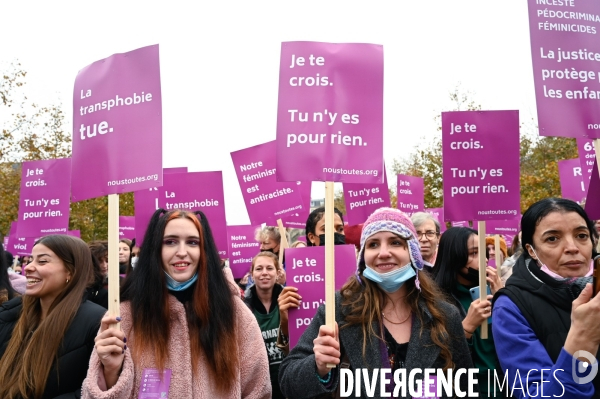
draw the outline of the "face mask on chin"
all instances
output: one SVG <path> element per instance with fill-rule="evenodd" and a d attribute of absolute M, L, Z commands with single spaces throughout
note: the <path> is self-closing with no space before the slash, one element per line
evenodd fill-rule
<path fill-rule="evenodd" d="M 410 262 L 408 264 L 398 269 L 385 273 L 379 273 L 367 266 L 363 272 L 364 277 L 374 282 L 383 290 L 388 293 L 393 293 L 399 290 L 406 281 L 416 276 L 416 273 Z"/>
<path fill-rule="evenodd" d="M 334 245 L 343 245 L 346 243 L 345 240 L 345 235 L 336 232 L 335 234 L 334 232 Z M 325 244 L 325 234 L 318 235 L 320 242 L 319 246 L 324 246 Z"/>

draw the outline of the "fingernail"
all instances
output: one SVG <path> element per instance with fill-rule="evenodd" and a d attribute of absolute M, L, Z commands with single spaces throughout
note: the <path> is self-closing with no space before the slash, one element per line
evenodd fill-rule
<path fill-rule="evenodd" d="M 127 348 L 127 345 L 124 345 L 124 350 L 128 349 Z"/>
<path fill-rule="evenodd" d="M 125 342 L 127 342 L 127 338 L 125 337 L 124 336 L 123 342 L 127 343 Z"/>
<path fill-rule="evenodd" d="M 119 322 L 121 321 L 121 317 L 119 316 L 115 318 L 117 319 L 116 320 Z"/>

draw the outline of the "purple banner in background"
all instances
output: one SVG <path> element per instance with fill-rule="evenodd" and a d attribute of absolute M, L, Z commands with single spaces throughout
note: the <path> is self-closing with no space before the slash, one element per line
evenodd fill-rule
<path fill-rule="evenodd" d="M 276 141 L 266 143 L 230 153 L 247 210 L 252 224 L 260 224 L 265 223 L 270 226 L 277 226 L 277 220 L 281 218 L 284 226 L 294 228 L 304 228 L 310 211 L 310 203 L 303 203 L 302 190 L 307 191 L 310 198 L 311 182 L 277 182 L 276 175 Z"/>
<path fill-rule="evenodd" d="M 310 323 L 320 304 L 324 302 L 325 296 L 325 247 L 307 247 L 305 248 L 290 248 L 285 250 L 286 262 L 287 285 L 298 288 L 298 292 L 302 297 L 299 309 L 289 309 L 289 329 L 290 349 L 294 346 L 306 328 Z M 356 254 L 354 245 L 339 245 L 335 247 L 335 289 L 339 290 L 347 280 L 356 270 Z"/>
<path fill-rule="evenodd" d="M 600 97 L 600 78 L 598 66 L 600 59 L 600 24 L 598 19 L 600 14 L 600 2 L 592 0 L 556 0 L 550 1 L 528 0 L 531 47 L 539 129 L 539 135 L 547 136 L 600 138 L 600 115 L 598 108 Z"/>
<path fill-rule="evenodd" d="M 136 239 L 135 224 L 135 216 L 119 216 L 119 239 L 125 238 L 131 240 Z M 137 244 L 137 239 L 136 242 Z"/>
<path fill-rule="evenodd" d="M 93 63 L 79 71 L 74 84 L 73 107 L 72 196 L 74 202 L 106 195 L 147 189 L 162 185 L 162 119 L 159 50 L 158 44 L 121 54 L 116 54 Z M 90 162 L 103 166 L 90 172 Z"/>
<path fill-rule="evenodd" d="M 591 178 L 586 201 L 585 206 L 585 210 L 589 217 L 594 220 L 600 220 L 600 201 L 598 200 L 600 197 L 600 177 L 597 164 L 597 158 L 594 162 Z"/>
<path fill-rule="evenodd" d="M 223 187 L 222 172 L 216 171 L 212 172 L 199 172 L 168 174 L 164 175 L 163 186 L 158 189 L 159 198 L 158 202 L 159 207 L 169 211 L 175 209 L 183 209 L 193 211 L 200 210 L 205 214 L 209 222 L 217 248 L 222 259 L 228 258 L 228 247 Z"/>
<path fill-rule="evenodd" d="M 25 237 L 9 236 L 9 241 L 7 245 L 7 251 L 12 253 L 13 255 L 24 256 L 31 255 L 32 250 L 33 246 L 36 241 L 36 237 Z"/>
<path fill-rule="evenodd" d="M 469 222 L 467 221 L 452 221 L 451 224 L 452 227 L 470 227 Z"/>
<path fill-rule="evenodd" d="M 561 189 L 561 196 L 564 198 L 570 199 L 580 204 L 582 204 L 586 197 L 586 189 L 582 173 L 582 162 L 579 157 L 574 159 L 564 160 L 558 161 L 558 166 Z"/>
<path fill-rule="evenodd" d="M 254 225 L 238 225 L 236 226 L 227 226 L 227 235 L 229 247 L 229 267 L 231 268 L 234 278 L 242 278 L 246 272 L 250 271 L 253 257 L 260 252 L 260 244 L 255 238 L 256 233 L 260 226 Z"/>
<path fill-rule="evenodd" d="M 421 177 L 397 174 L 397 208 L 410 216 L 414 213 L 424 211 L 424 179 Z"/>
<path fill-rule="evenodd" d="M 390 197 L 385 168 L 383 175 L 384 179 L 382 184 L 371 184 L 349 183 L 343 183 L 343 189 L 344 199 L 346 206 L 346 216 L 349 226 L 357 225 L 365 222 L 368 217 L 377 209 L 384 207 L 390 207 Z"/>
<path fill-rule="evenodd" d="M 594 149 L 593 140 L 586 139 L 582 138 L 577 138 L 578 153 L 579 157 L 582 168 L 582 177 L 584 182 L 586 193 L 588 187 L 594 163 L 595 158 L 596 158 Z"/>
<path fill-rule="evenodd" d="M 21 237 L 39 236 L 49 234 L 66 234 L 69 225 L 70 207 L 70 194 L 71 158 L 22 162 L 22 175 L 20 189 L 18 228 L 16 234 Z"/>
<path fill-rule="evenodd" d="M 447 220 L 480 220 L 517 219 L 520 212 L 520 192 L 519 169 L 520 163 L 519 118 L 518 111 L 458 111 L 442 113 L 442 132 L 444 199 L 444 215 Z"/>
<path fill-rule="evenodd" d="M 441 208 L 425 208 L 424 211 L 432 215 L 440 224 L 440 233 L 442 233 L 447 230 L 446 225 L 446 223 L 444 219 L 444 214 L 443 207 Z"/>
<path fill-rule="evenodd" d="M 520 229 L 520 219 L 515 220 L 492 220 L 486 221 L 486 234 L 491 235 L 499 234 L 504 238 L 508 247 L 511 246 L 515 236 L 517 235 Z"/>
<path fill-rule="evenodd" d="M 371 44 L 346 44 L 311 42 L 283 42 L 281 48 L 277 126 L 277 181 L 330 181 L 377 184 L 383 182 L 383 46 Z"/>
<path fill-rule="evenodd" d="M 67 230 L 67 235 L 79 238 L 81 238 L 80 230 L 69 230 L 68 232 Z"/>

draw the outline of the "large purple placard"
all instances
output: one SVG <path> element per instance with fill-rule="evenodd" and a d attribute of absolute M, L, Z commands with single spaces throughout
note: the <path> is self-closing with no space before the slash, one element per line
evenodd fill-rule
<path fill-rule="evenodd" d="M 357 225 L 365 222 L 368 217 L 377 209 L 384 207 L 390 207 L 390 197 L 385 168 L 383 174 L 384 180 L 382 184 L 343 183 L 344 200 L 346 205 L 346 218 L 349 225 Z"/>
<path fill-rule="evenodd" d="M 20 193 L 18 225 L 17 236 L 26 237 L 50 234 L 66 234 L 69 225 L 70 205 L 70 190 L 71 158 L 44 160 L 23 162 Z"/>
<path fill-rule="evenodd" d="M 123 238 L 127 239 L 132 240 L 136 238 L 135 225 L 135 216 L 119 216 L 119 239 L 123 239 Z"/>
<path fill-rule="evenodd" d="M 530 34 L 539 129 L 540 135 L 549 136 L 600 138 L 600 115 L 598 111 L 600 100 L 600 71 L 597 66 L 600 59 L 600 2 L 593 0 L 528 0 L 529 8 Z"/>
<path fill-rule="evenodd" d="M 582 138 L 577 138 L 578 153 L 582 168 L 582 176 L 586 190 L 589 184 L 590 179 L 594 163 L 596 157 L 593 142 L 593 140 L 586 139 Z"/>
<path fill-rule="evenodd" d="M 96 62 L 80 70 L 75 81 L 73 101 L 73 151 L 72 192 L 73 202 L 111 194 L 147 189 L 162 185 L 162 121 L 159 52 L 158 44 L 121 54 L 116 54 Z M 103 165 L 98 168 L 91 168 L 92 165 Z"/>
<path fill-rule="evenodd" d="M 573 159 L 558 161 L 558 166 L 561 189 L 561 196 L 582 204 L 586 197 L 586 189 L 582 174 L 582 166 L 583 162 L 578 158 Z"/>
<path fill-rule="evenodd" d="M 303 203 L 302 190 L 307 191 L 310 198 L 311 182 L 278 182 L 276 178 L 276 141 L 266 143 L 230 153 L 247 210 L 252 224 L 265 224 L 276 227 L 278 219 L 282 219 L 284 226 L 294 228 L 304 228 L 310 211 L 310 203 Z"/>
<path fill-rule="evenodd" d="M 277 181 L 333 181 L 376 184 L 383 182 L 383 46 L 371 44 L 343 44 L 312 42 L 283 42 L 281 48 L 277 126 Z"/>
<path fill-rule="evenodd" d="M 9 237 L 7 247 L 7 251 L 10 252 L 14 255 L 22 256 L 26 256 L 31 255 L 32 250 L 33 246 L 36 241 L 36 237 L 18 237 L 13 235 Z"/>
<path fill-rule="evenodd" d="M 397 174 L 397 208 L 410 216 L 414 213 L 424 211 L 424 178 L 419 177 Z"/>
<path fill-rule="evenodd" d="M 286 262 L 287 285 L 298 288 L 298 292 L 302 297 L 299 309 L 289 309 L 289 329 L 290 349 L 294 346 L 306 328 L 310 323 L 320 304 L 324 302 L 325 296 L 325 247 L 307 247 L 305 248 L 290 248 L 285 250 Z M 356 270 L 356 254 L 354 245 L 340 245 L 335 247 L 335 289 L 339 290 L 347 280 Z"/>
<path fill-rule="evenodd" d="M 227 226 L 227 235 L 229 247 L 229 267 L 231 268 L 234 278 L 242 278 L 246 272 L 250 271 L 253 257 L 260 252 L 260 244 L 255 237 L 256 233 L 260 226 L 252 225 L 237 225 L 235 226 Z"/>
<path fill-rule="evenodd" d="M 168 211 L 175 209 L 182 209 L 194 211 L 200 210 L 205 214 L 209 222 L 217 248 L 222 259 L 227 258 L 228 247 L 223 187 L 222 172 L 218 171 L 200 172 L 165 174 L 162 188 L 158 188 L 159 199 L 158 206 Z"/>
<path fill-rule="evenodd" d="M 428 213 L 434 217 L 440 224 L 440 233 L 444 233 L 447 229 L 446 224 L 444 217 L 444 212 L 443 207 L 441 208 L 425 208 L 424 211 Z"/>
<path fill-rule="evenodd" d="M 591 176 L 591 178 L 586 201 L 585 206 L 585 210 L 589 217 L 594 220 L 600 220 L 600 201 L 598 200 L 600 197 L 600 177 L 597 164 L 597 159 L 595 159 Z"/>
<path fill-rule="evenodd" d="M 506 220 L 518 218 L 520 210 L 520 192 L 519 169 L 520 162 L 519 119 L 518 111 L 459 111 L 459 112 L 442 112 L 443 181 L 444 185 L 444 215 L 447 220 Z"/>

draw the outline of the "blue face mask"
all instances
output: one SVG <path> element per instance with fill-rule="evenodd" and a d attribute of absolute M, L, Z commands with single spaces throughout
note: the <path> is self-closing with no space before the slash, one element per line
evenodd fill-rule
<path fill-rule="evenodd" d="M 416 272 L 410 263 L 403 267 L 386 273 L 379 273 L 367 266 L 363 272 L 364 277 L 376 283 L 382 289 L 388 293 L 393 293 L 400 289 L 405 282 L 416 276 Z"/>
<path fill-rule="evenodd" d="M 169 274 L 165 272 L 165 274 L 167 282 L 167 288 L 172 291 L 182 291 L 188 288 L 196 281 L 198 276 L 196 272 L 193 277 L 190 279 L 184 282 L 178 282 L 172 278 Z"/>

